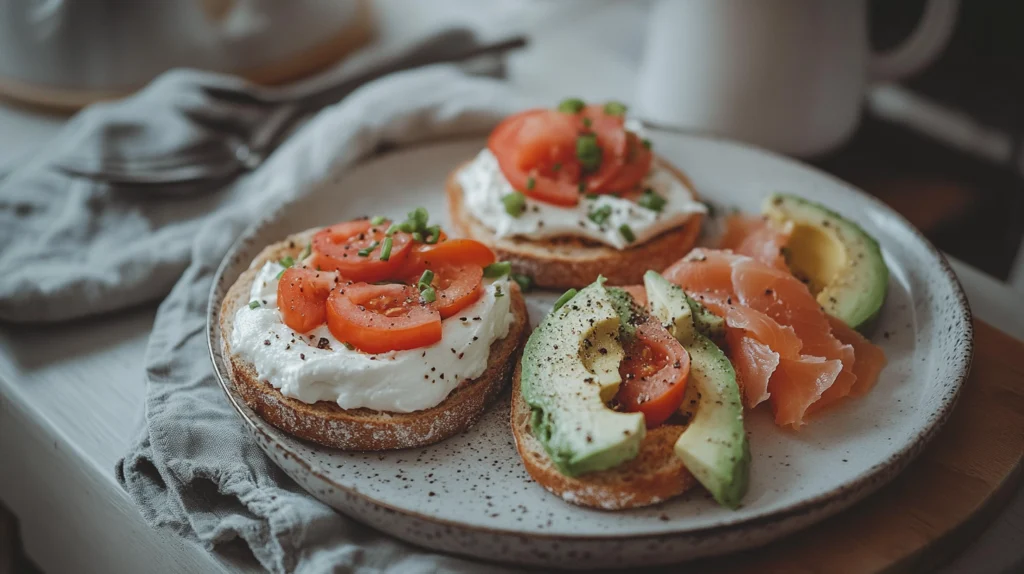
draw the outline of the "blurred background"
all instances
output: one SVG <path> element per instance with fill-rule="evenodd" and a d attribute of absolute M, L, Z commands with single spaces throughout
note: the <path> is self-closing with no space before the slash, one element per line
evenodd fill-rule
<path fill-rule="evenodd" d="M 283 4 L 256 0 L 198 0 L 186 2 L 111 0 L 60 1 L 0 0 L 0 141 L 0 170 L 15 164 L 45 142 L 74 109 L 90 101 L 124 94 L 172 66 L 191 66 L 241 74 L 262 82 L 282 83 L 313 74 L 361 48 L 408 42 L 408 38 L 449 26 L 467 25 L 489 40 L 521 32 L 530 37 L 529 49 L 510 55 L 508 71 L 511 82 L 556 101 L 567 95 L 622 100 L 663 128 L 708 132 L 754 142 L 801 158 L 856 185 L 896 208 L 942 249 L 996 277 L 1024 288 L 1024 261 L 1016 265 L 1022 234 L 1022 153 L 1024 74 L 1017 62 L 1024 49 L 1018 25 L 1024 15 L 1024 2 L 766 0 L 755 4 L 738 0 L 510 0 L 481 3 L 470 0 L 300 0 Z M 883 75 L 900 79 L 873 80 L 875 52 L 919 51 Z"/>

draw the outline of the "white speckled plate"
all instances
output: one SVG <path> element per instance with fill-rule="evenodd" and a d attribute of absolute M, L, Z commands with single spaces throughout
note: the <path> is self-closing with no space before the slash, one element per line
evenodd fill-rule
<path fill-rule="evenodd" d="M 689 174 L 702 197 L 755 212 L 766 193 L 783 190 L 813 198 L 854 219 L 879 240 L 891 272 L 888 300 L 872 338 L 885 349 L 889 362 L 876 388 L 866 398 L 850 401 L 820 417 L 797 434 L 773 426 L 768 409 L 760 407 L 747 418 L 753 458 L 750 491 L 739 511 L 718 508 L 699 488 L 674 501 L 639 510 L 614 512 L 589 510 L 566 504 L 531 481 L 520 463 L 508 425 L 508 400 L 498 403 L 472 430 L 428 448 L 384 453 L 347 453 L 296 440 L 261 420 L 233 393 L 226 371 L 217 328 L 209 329 L 214 364 L 226 393 L 266 453 L 308 491 L 335 508 L 381 530 L 426 548 L 513 563 L 581 568 L 642 565 L 671 562 L 758 546 L 838 512 L 881 486 L 908 464 L 948 417 L 968 371 L 972 353 L 971 315 L 964 296 L 946 261 L 904 219 L 871 197 L 821 172 L 761 150 L 724 141 L 657 132 L 651 135 L 657 151 Z M 481 148 L 482 139 L 420 147 L 379 157 L 251 228 L 223 262 L 210 300 L 211 326 L 216 326 L 222 295 L 262 247 L 292 232 L 365 214 L 402 215 L 415 205 L 425 205 L 433 216 L 445 213 L 442 185 L 449 170 Z M 531 319 L 536 324 L 552 296 L 532 296 Z"/>

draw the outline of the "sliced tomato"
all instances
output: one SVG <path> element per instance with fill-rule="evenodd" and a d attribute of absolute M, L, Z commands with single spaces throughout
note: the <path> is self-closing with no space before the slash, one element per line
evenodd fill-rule
<path fill-rule="evenodd" d="M 625 359 L 620 363 L 619 370 L 622 380 L 616 398 L 620 406 L 628 412 L 644 412 L 647 428 L 653 428 L 663 423 L 678 410 L 683 400 L 690 369 L 689 355 L 678 341 L 656 320 L 649 320 L 637 325 L 635 341 L 627 346 Z"/>
<path fill-rule="evenodd" d="M 509 117 L 499 124 L 489 137 L 488 147 L 498 160 L 499 166 L 512 187 L 538 200 L 557 205 L 575 206 L 579 199 L 578 181 L 579 177 L 579 164 L 575 156 L 575 139 L 577 135 L 573 122 L 560 113 L 552 110 L 529 110 Z"/>
<path fill-rule="evenodd" d="M 434 305 L 443 319 L 447 318 L 456 314 L 477 301 L 483 292 L 482 281 L 483 271 L 481 266 L 474 264 L 465 264 L 463 265 L 445 265 L 434 269 L 434 279 L 432 283 L 436 291 L 436 298 Z"/>
<path fill-rule="evenodd" d="M 581 190 L 590 193 L 625 193 L 639 187 L 650 169 L 653 155 L 636 134 L 625 129 L 624 116 L 605 113 L 603 105 L 591 105 L 576 113 L 537 109 L 526 111 L 507 118 L 491 134 L 487 145 L 498 160 L 500 168 L 513 187 L 538 200 L 558 205 L 572 206 L 578 203 Z M 593 172 L 585 171 L 576 156 L 576 140 L 583 134 L 594 134 L 602 153 L 601 165 Z"/>
<path fill-rule="evenodd" d="M 408 234 L 399 232 L 391 236 L 392 245 L 387 261 L 381 259 L 382 251 L 386 237 L 385 232 L 391 223 L 386 221 L 375 227 L 369 220 L 356 220 L 330 226 L 316 233 L 313 238 L 314 266 L 324 270 L 338 271 L 345 279 L 358 282 L 372 282 L 397 277 L 403 269 L 413 245 L 412 237 Z M 360 251 L 372 248 L 370 252 L 360 256 Z"/>
<path fill-rule="evenodd" d="M 427 268 L 436 271 L 434 267 L 445 265 L 453 265 L 472 264 L 482 267 L 495 262 L 496 258 L 491 249 L 482 243 L 471 239 L 451 239 L 431 245 L 418 245 L 409 259 L 407 267 L 408 273 L 420 273 Z"/>
<path fill-rule="evenodd" d="M 326 311 L 328 328 L 339 341 L 345 342 L 366 353 L 379 353 L 425 347 L 442 339 L 441 316 L 431 304 L 424 303 L 416 287 L 394 284 L 377 285 L 362 283 L 356 283 L 333 290 L 327 300 Z"/>
<path fill-rule="evenodd" d="M 335 274 L 330 272 L 320 272 L 309 269 L 292 267 L 285 270 L 278 283 L 277 296 L 278 305 L 285 324 L 292 329 L 300 333 L 305 333 L 324 323 L 326 319 L 326 302 L 336 278 Z"/>

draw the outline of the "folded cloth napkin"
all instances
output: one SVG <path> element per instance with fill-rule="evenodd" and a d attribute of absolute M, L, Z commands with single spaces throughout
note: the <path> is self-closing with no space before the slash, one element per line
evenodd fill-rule
<path fill-rule="evenodd" d="M 260 168 L 211 200 L 207 211 L 190 228 L 189 265 L 159 309 L 146 356 L 147 374 L 146 425 L 129 453 L 118 463 L 117 477 L 150 523 L 212 547 L 241 538 L 262 566 L 272 571 L 318 572 L 340 570 L 379 571 L 479 571 L 483 565 L 415 549 L 343 517 L 302 491 L 266 458 L 250 438 L 215 382 L 205 345 L 206 301 L 216 268 L 235 238 L 262 214 L 309 191 L 314 183 L 339 175 L 383 144 L 400 145 L 436 137 L 485 132 L 498 119 L 523 105 L 500 81 L 466 76 L 451 66 L 437 66 L 390 76 L 367 85 L 311 120 Z M 154 240 L 145 229 L 136 229 L 137 239 Z"/>
<path fill-rule="evenodd" d="M 233 200 L 223 181 L 162 186 L 115 186 L 67 175 L 60 166 L 72 166 L 81 171 L 99 172 L 107 162 L 224 153 L 225 134 L 244 139 L 260 129 L 282 102 L 294 102 L 297 95 L 321 93 L 319 88 L 334 86 L 329 95 L 356 85 L 369 73 L 451 57 L 478 45 L 474 34 L 459 27 L 424 36 L 413 44 L 389 45 L 359 53 L 330 72 L 295 85 L 270 88 L 253 85 L 239 78 L 190 70 L 172 71 L 160 77 L 137 95 L 121 101 L 93 105 L 74 117 L 44 152 L 0 181 L 0 321 L 57 321 L 92 315 L 160 299 L 167 294 L 190 262 L 192 241 L 210 212 Z M 478 73 L 491 74 L 501 71 L 501 61 L 492 58 L 476 61 Z"/>

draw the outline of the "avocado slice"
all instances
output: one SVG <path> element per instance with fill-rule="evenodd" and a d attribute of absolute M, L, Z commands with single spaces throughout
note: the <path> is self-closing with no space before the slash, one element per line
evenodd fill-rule
<path fill-rule="evenodd" d="M 524 399 L 530 405 L 532 433 L 543 445 L 557 469 L 568 477 L 608 469 L 635 457 L 646 432 L 644 414 L 615 412 L 605 404 L 614 396 L 621 381 L 617 367 L 624 356 L 620 328 L 623 322 L 619 312 L 623 303 L 603 285 L 603 277 L 596 282 L 583 289 L 559 309 L 549 314 L 530 336 L 523 350 L 520 390 Z"/>
<path fill-rule="evenodd" d="M 644 284 L 652 314 L 664 323 L 690 355 L 690 372 L 688 384 L 696 390 L 699 401 L 687 427 L 674 446 L 675 453 L 699 482 L 708 490 L 719 504 L 731 508 L 737 508 L 748 488 L 751 456 L 744 426 L 744 414 L 735 372 L 731 363 L 719 347 L 696 327 L 693 318 L 709 312 L 699 303 L 688 297 L 683 290 L 652 270 L 644 274 Z M 688 412 L 692 410 L 685 401 L 682 409 Z M 700 308 L 695 313 L 690 305 Z"/>
<path fill-rule="evenodd" d="M 888 284 L 888 270 L 877 241 L 855 223 L 821 205 L 794 195 L 775 193 L 766 198 L 761 211 L 772 221 L 791 228 L 791 234 L 785 250 L 786 261 L 795 275 L 805 281 L 824 310 L 854 328 L 863 326 L 877 315 L 885 300 Z"/>

